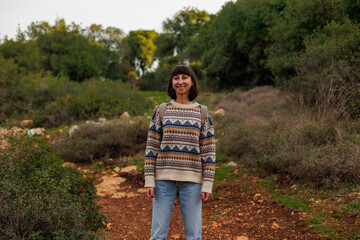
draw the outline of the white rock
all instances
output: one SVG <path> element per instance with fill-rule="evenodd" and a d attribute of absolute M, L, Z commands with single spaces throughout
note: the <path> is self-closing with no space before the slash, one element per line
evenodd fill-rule
<path fill-rule="evenodd" d="M 114 169 L 114 173 L 115 172 L 119 173 L 121 169 L 119 167 L 115 167 Z"/>
<path fill-rule="evenodd" d="M 225 115 L 225 110 L 221 108 L 222 109 L 219 109 L 213 113 L 216 115 L 223 116 Z"/>
<path fill-rule="evenodd" d="M 71 138 L 72 136 L 79 128 L 77 125 L 73 125 L 70 129 L 68 133 L 69 133 L 69 137 Z"/>
<path fill-rule="evenodd" d="M 230 162 L 226 164 L 226 166 L 237 167 L 238 166 L 237 163 L 233 162 Z"/>
<path fill-rule="evenodd" d="M 130 119 L 130 116 L 128 112 L 124 112 L 121 116 L 120 118 L 123 119 Z"/>
<path fill-rule="evenodd" d="M 117 192 L 110 197 L 112 198 L 117 198 L 115 199 L 122 198 L 126 198 L 137 197 L 138 195 L 138 194 L 131 192 L 128 193 L 124 192 Z"/>
<path fill-rule="evenodd" d="M 89 124 L 93 124 L 96 123 L 92 120 L 88 120 L 84 123 Z"/>
<path fill-rule="evenodd" d="M 98 121 L 102 123 L 106 123 L 106 118 L 99 118 Z"/>
<path fill-rule="evenodd" d="M 120 190 L 120 184 L 126 181 L 126 178 L 118 177 L 106 176 L 106 175 L 101 178 L 102 182 L 99 184 L 95 185 L 95 186 L 97 190 L 97 195 L 101 196 L 110 195 L 110 196 L 114 194 Z"/>
<path fill-rule="evenodd" d="M 125 173 L 136 172 L 137 170 L 137 166 L 127 166 L 129 167 L 122 168 L 120 172 L 121 173 Z"/>
<path fill-rule="evenodd" d="M 28 132 L 28 135 L 32 136 L 35 135 L 42 135 L 45 131 L 45 129 L 43 128 L 32 128 L 34 129 L 30 129 Z"/>

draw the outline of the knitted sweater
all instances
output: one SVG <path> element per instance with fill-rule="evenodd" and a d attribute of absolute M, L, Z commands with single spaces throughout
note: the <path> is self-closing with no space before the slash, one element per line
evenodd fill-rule
<path fill-rule="evenodd" d="M 187 105 L 178 103 L 173 100 L 167 105 L 162 121 L 159 116 L 159 107 L 156 108 L 150 123 L 145 154 L 145 187 L 155 187 L 155 180 L 162 180 L 185 181 L 198 183 L 202 183 L 202 191 L 211 193 L 215 171 L 215 142 L 214 129 L 208 112 L 203 126 L 201 126 L 201 109 L 198 103 L 189 104 Z"/>

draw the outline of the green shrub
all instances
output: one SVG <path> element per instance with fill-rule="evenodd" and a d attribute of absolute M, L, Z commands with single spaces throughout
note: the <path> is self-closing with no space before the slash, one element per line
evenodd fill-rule
<path fill-rule="evenodd" d="M 359 106 L 360 98 L 360 94 L 359 90 L 360 84 L 360 42 L 359 38 L 360 32 L 360 25 L 351 23 L 349 19 L 342 24 L 333 22 L 325 26 L 323 30 L 319 30 L 305 41 L 306 49 L 297 60 L 296 70 L 298 75 L 289 82 L 289 88 L 298 94 L 303 103 L 309 106 L 315 106 L 318 113 L 319 117 L 326 116 L 329 114 L 334 115 L 334 118 L 349 117 L 355 117 L 360 115 L 360 110 Z"/>
<path fill-rule="evenodd" d="M 122 121 L 108 123 L 103 125 L 91 124 L 85 124 L 80 126 L 78 131 L 75 132 L 70 139 L 66 134 L 62 135 L 59 139 L 56 139 L 53 143 L 56 153 L 64 160 L 75 162 L 92 162 L 95 160 L 105 157 L 117 158 L 124 155 L 134 154 L 145 148 L 147 133 L 147 129 L 148 125 L 142 121 L 137 121 L 133 123 Z"/>
<path fill-rule="evenodd" d="M 226 94 L 224 98 L 220 100 L 219 105 L 224 108 L 226 112 L 224 117 L 214 116 L 216 134 L 218 141 L 217 146 L 218 158 L 220 162 L 227 161 L 238 161 L 246 167 L 257 170 L 260 175 L 283 174 L 290 175 L 292 179 L 302 183 L 325 188 L 338 187 L 350 184 L 360 184 L 359 174 L 360 170 L 359 139 L 359 120 L 338 121 L 331 118 L 327 120 L 318 121 L 313 112 L 303 108 L 294 101 L 289 101 L 289 95 L 282 93 L 270 87 L 260 87 L 247 92 L 237 92 Z"/>
<path fill-rule="evenodd" d="M 218 147 L 217 145 L 219 157 L 218 158 L 219 162 L 237 161 L 242 158 L 245 153 L 256 152 L 254 148 L 255 143 L 255 139 L 251 135 L 250 129 L 246 127 L 243 123 L 239 122 L 240 123 L 231 123 L 231 127 L 225 128 L 223 137 L 219 137 Z"/>
<path fill-rule="evenodd" d="M 79 83 L 71 83 L 72 88 L 67 95 L 59 97 L 54 101 L 50 103 L 43 109 L 39 109 L 35 114 L 33 118 L 35 125 L 46 127 L 57 127 L 64 124 L 69 124 L 72 122 L 82 120 L 92 119 L 100 117 L 112 117 L 121 115 L 123 112 L 127 111 L 133 115 L 142 115 L 149 106 L 149 104 L 141 94 L 134 89 L 130 89 L 130 86 L 121 82 L 115 82 L 111 80 L 102 81 L 93 79 Z"/>
<path fill-rule="evenodd" d="M 0 239 L 95 239 L 97 230 L 102 227 L 105 216 L 99 212 L 100 206 L 96 204 L 96 191 L 93 185 L 94 178 L 85 177 L 75 169 L 61 166 L 62 161 L 54 154 L 51 146 L 47 143 L 47 139 L 32 137 L 20 133 L 8 135 L 4 140 L 10 145 L 0 151 Z"/>

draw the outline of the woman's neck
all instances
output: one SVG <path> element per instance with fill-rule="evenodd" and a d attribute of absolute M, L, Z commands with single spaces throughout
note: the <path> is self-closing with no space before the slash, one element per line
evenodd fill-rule
<path fill-rule="evenodd" d="M 175 101 L 181 104 L 190 104 L 193 102 L 189 101 L 188 96 L 189 95 L 178 95 L 177 94 L 176 99 Z"/>

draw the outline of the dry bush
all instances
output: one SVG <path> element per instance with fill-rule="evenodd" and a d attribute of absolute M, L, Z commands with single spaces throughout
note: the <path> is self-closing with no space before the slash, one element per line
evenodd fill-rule
<path fill-rule="evenodd" d="M 256 169 L 261 175 L 278 174 L 288 174 L 299 181 L 305 183 L 321 187 L 335 187 L 345 184 L 360 184 L 360 178 L 356 176 L 360 171 L 359 167 L 351 167 L 359 165 L 359 147 L 360 120 L 354 120 L 340 121 L 331 115 L 320 120 L 313 112 L 303 108 L 287 94 L 270 87 L 261 87 L 243 93 L 237 92 L 225 95 L 218 106 L 226 109 L 225 117 L 215 116 L 214 121 L 219 141 L 217 145 L 219 161 L 240 161 L 244 166 Z"/>
<path fill-rule="evenodd" d="M 145 148 L 148 124 L 143 121 L 137 121 L 131 124 L 127 121 L 116 121 L 111 123 L 107 123 L 102 125 L 92 124 L 85 124 L 80 126 L 79 130 L 74 133 L 70 139 L 65 133 L 64 135 L 52 142 L 56 153 L 63 159 L 67 161 L 78 162 L 92 162 L 98 159 L 105 157 L 117 158 L 124 155 L 134 154 Z"/>
<path fill-rule="evenodd" d="M 347 141 L 335 146 L 327 145 L 320 148 L 312 148 L 308 157 L 309 158 L 302 159 L 301 164 L 294 166 L 290 169 L 290 173 L 295 177 L 305 182 L 310 183 L 318 187 L 337 187 L 346 184 L 360 184 L 360 149 L 359 145 L 349 141 Z"/>

